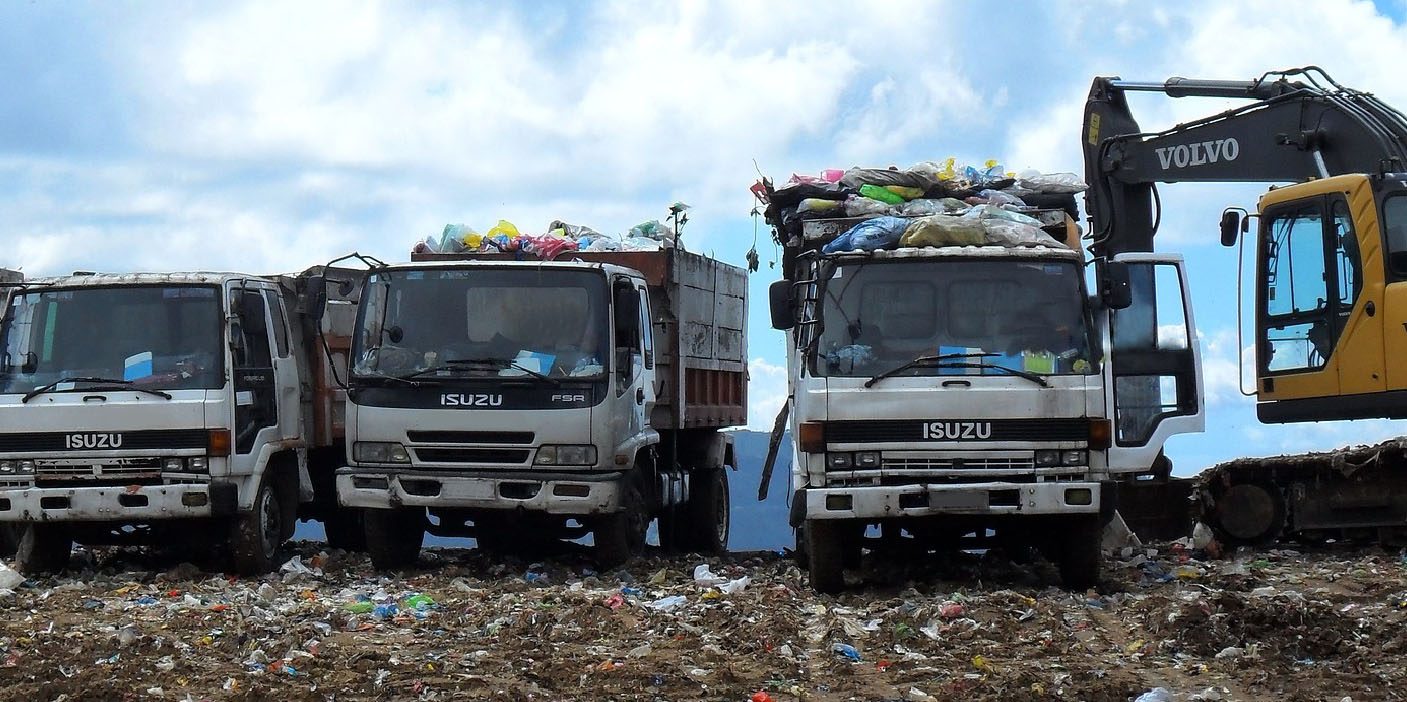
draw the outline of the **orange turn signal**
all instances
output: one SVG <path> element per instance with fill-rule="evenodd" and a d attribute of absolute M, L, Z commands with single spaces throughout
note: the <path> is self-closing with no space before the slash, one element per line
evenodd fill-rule
<path fill-rule="evenodd" d="M 1111 445 L 1112 433 L 1112 423 L 1107 419 L 1099 418 L 1097 419 L 1091 419 L 1089 425 L 1089 448 L 1098 450 L 1103 449 L 1108 449 Z"/>
<path fill-rule="evenodd" d="M 231 453 L 231 432 L 226 429 L 210 429 L 208 433 L 207 446 L 209 455 L 216 457 L 228 457 Z"/>
<path fill-rule="evenodd" d="M 800 450 L 805 453 L 823 453 L 825 449 L 824 426 L 821 422 L 803 422 L 798 426 L 797 439 L 797 444 Z"/>

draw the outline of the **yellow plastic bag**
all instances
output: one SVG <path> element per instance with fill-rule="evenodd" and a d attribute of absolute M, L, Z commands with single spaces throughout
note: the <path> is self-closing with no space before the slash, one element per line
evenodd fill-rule
<path fill-rule="evenodd" d="M 506 236 L 510 239 L 515 239 L 520 236 L 520 232 L 514 224 L 506 220 L 499 220 L 497 224 L 487 232 L 485 236 L 491 238 L 500 235 Z"/>
<path fill-rule="evenodd" d="M 980 246 L 986 243 L 985 230 L 980 220 L 974 218 L 970 218 L 947 215 L 933 215 L 914 219 L 906 229 L 899 242 L 900 247 L 945 246 L 962 246 L 967 245 Z"/>
<path fill-rule="evenodd" d="M 472 232 L 463 236 L 462 241 L 468 250 L 473 251 L 480 250 L 484 236 L 482 235 Z"/>
<path fill-rule="evenodd" d="M 907 200 L 911 200 L 923 197 L 925 192 L 922 188 L 906 186 L 892 185 L 888 185 L 883 187 L 890 192 Z"/>

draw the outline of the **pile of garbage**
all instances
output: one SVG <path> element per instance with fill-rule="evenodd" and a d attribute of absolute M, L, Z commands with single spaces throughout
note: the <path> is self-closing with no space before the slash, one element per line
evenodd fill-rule
<path fill-rule="evenodd" d="M 790 247 L 802 245 L 804 221 L 816 219 L 864 219 L 824 243 L 823 252 L 931 246 L 1067 246 L 1074 243 L 1053 236 L 1045 229 L 1051 224 L 1032 215 L 1041 210 L 1060 210 L 1077 219 L 1074 194 L 1087 189 L 1081 178 L 1073 173 L 1007 172 L 995 161 L 987 161 L 982 168 L 960 165 L 952 157 L 942 162 L 924 161 L 903 170 L 878 168 L 827 169 L 818 176 L 794 175 L 777 189 L 765 178 L 754 185 L 751 192 L 766 205 L 765 218 L 773 226 L 778 245 Z"/>
<path fill-rule="evenodd" d="M 412 253 L 522 253 L 549 260 L 568 252 L 654 251 L 677 246 L 677 235 L 673 227 L 656 219 L 638 224 L 620 236 L 603 234 L 588 226 L 572 224 L 558 220 L 551 221 L 543 234 L 524 234 L 511 221 L 501 220 L 482 234 L 465 224 L 446 224 L 439 237 L 429 236 L 418 241 L 412 248 Z M 670 211 L 687 209 L 687 205 L 678 202 Z"/>
<path fill-rule="evenodd" d="M 64 576 L 29 579 L 0 568 L 0 684 L 11 699 L 431 699 L 868 700 L 1136 700 L 1359 700 L 1395 698 L 1407 668 L 1407 556 L 1383 550 L 1243 550 L 1217 560 L 1183 542 L 1124 546 L 1106 557 L 1104 580 L 1096 591 L 1061 590 L 1054 565 L 997 550 L 943 554 L 867 553 L 842 596 L 817 596 L 791 558 L 775 553 L 735 553 L 717 557 L 648 553 L 618 569 L 598 573 L 584 549 L 501 557 L 470 549 L 427 548 L 416 568 L 393 574 L 376 573 L 364 556 L 326 549 L 320 542 L 297 542 L 285 567 L 260 578 L 241 578 L 129 549 L 79 549 Z"/>

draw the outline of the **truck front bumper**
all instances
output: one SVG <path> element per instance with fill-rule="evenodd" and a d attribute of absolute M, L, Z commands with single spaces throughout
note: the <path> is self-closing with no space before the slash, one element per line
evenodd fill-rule
<path fill-rule="evenodd" d="M 383 509 L 399 507 L 421 506 L 433 508 L 495 510 L 518 510 L 568 516 L 575 516 L 618 512 L 623 508 L 625 472 L 584 474 L 558 473 L 459 473 L 448 475 L 441 472 L 417 471 L 389 471 L 346 466 L 336 472 L 336 487 L 339 503 L 346 507 Z"/>
<path fill-rule="evenodd" d="M 805 519 L 875 519 L 953 515 L 1035 515 L 1100 514 L 1112 510 L 1113 491 L 1099 481 L 1021 484 L 995 483 L 817 488 L 805 489 Z"/>
<path fill-rule="evenodd" d="M 0 489 L 0 522 L 118 521 L 123 522 L 140 522 L 179 518 L 195 518 L 229 515 L 235 513 L 237 492 L 235 484 L 214 482 L 209 484 L 177 484 L 169 485 L 42 488 L 42 487 Z"/>

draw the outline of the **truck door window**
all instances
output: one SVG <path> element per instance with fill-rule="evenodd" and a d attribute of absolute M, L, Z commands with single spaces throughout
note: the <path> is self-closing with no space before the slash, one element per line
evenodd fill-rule
<path fill-rule="evenodd" d="M 1322 203 L 1316 202 L 1295 205 L 1268 218 L 1264 226 L 1265 259 L 1261 289 L 1263 301 L 1261 311 L 1265 319 L 1259 354 L 1262 370 L 1270 372 L 1301 372 L 1323 367 L 1332 350 L 1335 335 L 1331 328 L 1333 312 L 1329 307 L 1338 307 L 1339 294 L 1330 295 L 1334 267 L 1327 266 L 1326 239 L 1331 234 L 1324 221 Z"/>
<path fill-rule="evenodd" d="M 640 310 L 641 328 L 643 340 L 644 360 L 644 368 L 653 370 L 654 364 L 653 327 L 650 319 L 648 306 L 646 302 L 648 298 L 648 293 L 644 288 L 640 288 Z"/>
<path fill-rule="evenodd" d="M 1385 198 L 1383 206 L 1382 227 L 1387 251 L 1389 269 L 1400 279 L 1407 276 L 1407 195 L 1398 194 Z"/>
<path fill-rule="evenodd" d="M 1147 442 L 1162 419 L 1172 416 L 1196 414 L 1197 407 L 1195 365 L 1185 307 L 1181 277 L 1175 265 L 1164 263 L 1130 263 L 1129 268 L 1132 303 L 1128 308 L 1113 311 L 1111 316 L 1112 362 L 1114 389 L 1116 442 L 1120 446 L 1141 445 Z"/>
<path fill-rule="evenodd" d="M 287 358 L 290 352 L 289 343 L 289 334 L 286 324 L 286 319 L 279 295 L 274 291 L 265 289 L 264 294 L 271 316 L 271 325 L 273 329 L 278 358 Z"/>
<path fill-rule="evenodd" d="M 235 430 L 235 453 L 245 454 L 254 449 L 254 442 L 260 429 L 277 425 L 276 390 L 274 382 L 268 316 L 262 294 L 258 290 L 242 289 L 234 291 L 233 302 L 239 321 L 238 331 L 241 341 L 234 349 L 234 388 L 236 393 Z"/>
<path fill-rule="evenodd" d="M 613 289 L 615 322 L 614 329 L 614 350 L 617 394 L 623 393 L 633 382 L 639 373 L 641 365 L 640 301 L 638 291 L 628 283 L 617 283 Z"/>

